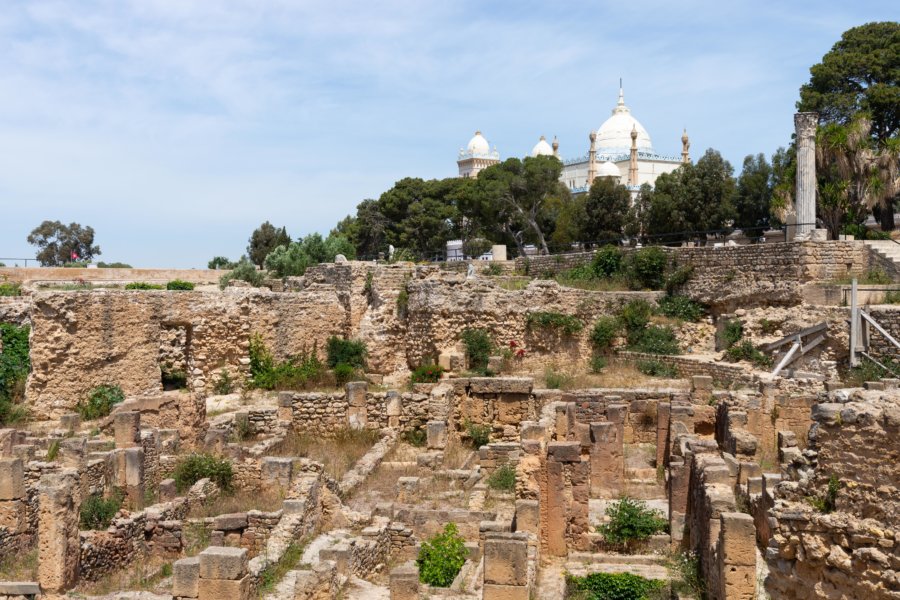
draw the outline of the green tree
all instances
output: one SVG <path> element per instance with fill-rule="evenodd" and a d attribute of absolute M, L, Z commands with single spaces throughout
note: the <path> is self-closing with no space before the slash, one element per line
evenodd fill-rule
<path fill-rule="evenodd" d="M 216 256 L 208 262 L 208 269 L 212 270 L 227 269 L 232 269 L 237 263 L 232 262 L 227 258 L 223 256 Z"/>
<path fill-rule="evenodd" d="M 590 242 L 620 240 L 625 226 L 630 205 L 630 194 L 626 187 L 607 177 L 598 177 L 594 181 L 589 190 L 585 208 L 586 216 L 583 229 L 585 240 Z"/>
<path fill-rule="evenodd" d="M 735 226 L 742 228 L 747 228 L 749 237 L 758 238 L 762 233 L 762 229 L 749 229 L 762 227 L 768 225 L 770 212 L 770 207 L 773 191 L 773 171 L 764 154 L 760 153 L 755 156 L 749 155 L 745 157 L 741 174 L 737 180 L 734 204 L 736 213 Z"/>
<path fill-rule="evenodd" d="M 381 211 L 378 201 L 371 199 L 366 199 L 358 205 L 356 219 L 354 224 L 353 235 L 350 239 L 354 243 L 356 250 L 356 255 L 362 258 L 376 258 L 380 252 L 387 253 L 387 235 L 388 219 Z"/>
<path fill-rule="evenodd" d="M 556 196 L 548 200 L 546 210 L 554 226 L 550 239 L 551 250 L 557 252 L 569 250 L 575 242 L 590 240 L 583 232 L 584 225 L 587 221 L 586 196 L 582 194 L 575 196 L 569 194 Z"/>
<path fill-rule="evenodd" d="M 864 205 L 873 210 L 883 230 L 894 230 L 894 209 L 897 198 L 897 157 L 900 152 L 900 22 L 881 22 L 867 24 L 847 30 L 822 60 L 810 68 L 811 78 L 800 90 L 799 111 L 818 111 L 825 132 L 819 134 L 819 141 L 829 145 L 828 177 L 821 183 L 832 187 L 826 193 L 834 194 L 840 185 L 833 177 L 847 180 L 846 203 L 851 206 Z M 844 159 L 839 156 L 842 151 L 846 153 Z"/>
<path fill-rule="evenodd" d="M 279 229 L 267 221 L 252 232 L 248 243 L 247 252 L 249 258 L 251 262 L 259 267 L 264 265 L 265 259 L 271 251 L 280 246 L 286 246 L 290 244 L 291 240 L 286 231 L 286 227 Z"/>
<path fill-rule="evenodd" d="M 72 223 L 65 225 L 59 221 L 44 221 L 27 236 L 28 243 L 38 247 L 38 252 L 36 257 L 42 266 L 58 266 L 71 261 L 91 261 L 93 257 L 101 254 L 100 247 L 94 244 L 94 230 L 91 226 L 84 227 L 77 223 Z"/>

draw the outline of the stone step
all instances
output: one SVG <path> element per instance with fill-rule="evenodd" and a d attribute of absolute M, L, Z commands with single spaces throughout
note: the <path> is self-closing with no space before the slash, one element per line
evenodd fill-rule
<path fill-rule="evenodd" d="M 628 480 L 626 483 L 626 488 L 625 492 L 627 496 L 642 500 L 647 500 L 661 498 L 665 498 L 665 487 L 655 479 L 637 480 Z"/>
<path fill-rule="evenodd" d="M 629 554 L 607 553 L 577 552 L 570 552 L 568 558 L 570 562 L 593 565 L 598 563 L 609 564 L 657 565 L 664 565 L 666 561 L 666 556 L 658 554 Z"/>
<path fill-rule="evenodd" d="M 655 479 L 657 475 L 657 470 L 654 468 L 626 468 L 625 473 L 626 480 L 646 480 Z"/>
<path fill-rule="evenodd" d="M 578 576 L 584 576 L 593 573 L 629 573 L 649 579 L 653 579 L 669 581 L 669 573 L 665 566 L 657 565 L 622 564 L 612 563 L 594 563 L 590 565 L 567 563 L 567 571 L 573 575 Z"/>

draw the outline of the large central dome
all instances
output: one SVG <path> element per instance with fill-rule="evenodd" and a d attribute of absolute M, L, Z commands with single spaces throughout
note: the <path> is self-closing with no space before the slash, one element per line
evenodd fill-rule
<path fill-rule="evenodd" d="M 649 135 L 642 125 L 632 116 L 629 108 L 624 104 L 624 92 L 620 87 L 619 98 L 616 106 L 612 111 L 612 115 L 600 127 L 597 133 L 596 146 L 597 152 L 601 154 L 621 154 L 630 152 L 632 142 L 631 137 L 632 128 L 637 131 L 637 146 L 639 151 L 652 152 L 652 143 Z"/>

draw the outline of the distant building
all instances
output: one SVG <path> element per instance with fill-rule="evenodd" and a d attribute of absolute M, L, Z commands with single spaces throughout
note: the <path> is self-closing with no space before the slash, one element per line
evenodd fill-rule
<path fill-rule="evenodd" d="M 500 163 L 500 156 L 496 148 L 491 152 L 489 144 L 480 131 L 476 131 L 474 136 L 470 140 L 465 149 L 460 149 L 457 162 L 459 171 L 459 177 L 474 178 L 480 171 L 489 166 Z"/>

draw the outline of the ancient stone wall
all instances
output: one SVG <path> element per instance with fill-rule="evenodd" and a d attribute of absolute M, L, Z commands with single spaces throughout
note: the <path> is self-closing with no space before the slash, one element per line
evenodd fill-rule
<path fill-rule="evenodd" d="M 12 282 L 29 284 L 52 283 L 63 283 L 81 281 L 92 283 L 120 283 L 141 282 L 161 284 L 177 279 L 198 284 L 217 284 L 225 271 L 201 269 L 149 269 L 139 268 L 135 269 L 101 268 L 92 269 L 82 268 L 42 267 L 0 267 L 0 281 L 7 279 Z"/>
<path fill-rule="evenodd" d="M 871 316 L 896 340 L 900 341 L 900 306 L 881 306 L 870 309 Z M 889 357 L 896 361 L 900 355 L 900 348 L 892 344 L 879 332 L 867 324 L 868 328 L 868 337 L 872 354 L 876 356 Z"/>

